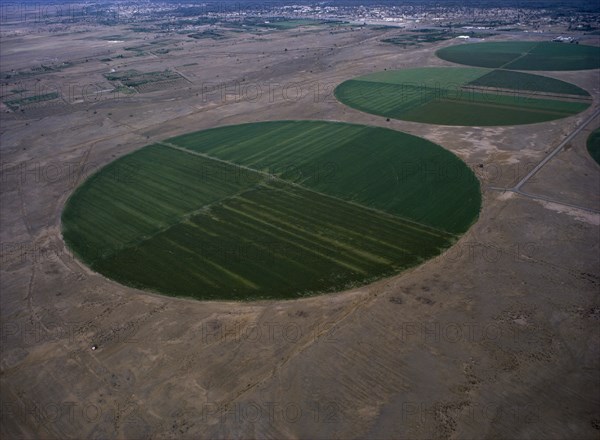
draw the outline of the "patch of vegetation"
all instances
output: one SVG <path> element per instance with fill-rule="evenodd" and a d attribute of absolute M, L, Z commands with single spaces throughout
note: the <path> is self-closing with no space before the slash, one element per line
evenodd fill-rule
<path fill-rule="evenodd" d="M 449 125 L 464 125 L 477 126 L 526 124 L 537 123 L 567 117 L 585 110 L 590 105 L 585 103 L 529 99 L 516 99 L 510 96 L 494 96 L 477 95 L 460 98 L 444 98 L 433 100 L 421 106 L 408 110 L 402 114 L 402 119 L 419 122 L 425 121 L 434 121 L 438 124 Z"/>
<path fill-rule="evenodd" d="M 122 41 L 129 40 L 130 38 L 126 36 L 122 35 L 108 35 L 110 36 L 106 36 L 98 37 L 102 40 L 111 41 Z"/>
<path fill-rule="evenodd" d="M 600 127 L 593 132 L 589 135 L 587 142 L 587 148 L 592 158 L 600 165 Z"/>
<path fill-rule="evenodd" d="M 117 81 L 123 79 L 125 80 L 131 77 L 134 77 L 138 75 L 141 75 L 141 73 L 134 69 L 129 69 L 131 70 L 122 71 L 118 71 L 114 72 L 106 73 L 103 75 L 107 80 L 112 81 Z"/>
<path fill-rule="evenodd" d="M 205 299 L 230 299 L 295 298 L 361 285 L 421 263 L 451 245 L 477 217 L 481 202 L 478 182 L 470 169 L 451 153 L 424 139 L 383 128 L 315 121 L 281 121 L 222 127 L 177 137 L 159 145 L 151 145 L 111 163 L 83 183 L 69 199 L 62 216 L 63 237 L 76 254 L 93 269 L 127 285 L 153 290 L 164 294 Z"/>
<path fill-rule="evenodd" d="M 437 51 L 436 55 L 445 60 L 462 64 L 484 67 L 498 68 L 525 54 L 538 44 L 534 42 L 513 42 L 509 43 L 501 42 L 487 42 L 483 43 L 461 44 L 444 48 Z"/>
<path fill-rule="evenodd" d="M 425 28 L 421 29 L 417 29 L 409 32 L 385 39 L 381 40 L 382 42 L 405 46 L 411 46 L 420 45 L 426 43 L 431 43 L 448 40 L 456 37 L 460 35 L 468 35 L 472 37 L 485 38 L 495 35 L 494 33 L 486 33 L 464 32 L 458 33 L 448 29 L 436 29 Z"/>
<path fill-rule="evenodd" d="M 170 80 L 180 79 L 182 77 L 177 73 L 169 70 L 149 72 L 140 72 L 134 69 L 120 72 L 113 72 L 104 74 L 105 78 L 110 81 L 119 81 L 123 86 L 130 87 L 138 87 L 145 84 Z"/>
<path fill-rule="evenodd" d="M 125 47 L 124 50 L 137 52 L 152 51 L 157 49 L 157 48 L 166 46 L 171 44 L 174 42 L 171 40 L 157 40 L 149 43 L 143 44 L 136 46 Z"/>
<path fill-rule="evenodd" d="M 421 160 L 427 161 L 439 152 L 438 147 L 421 139 L 390 130 L 365 126 L 337 123 L 301 121 L 297 122 L 281 122 L 247 124 L 204 131 L 174 138 L 170 142 L 182 147 L 224 160 L 263 171 L 276 169 L 282 163 L 293 164 L 297 167 L 279 171 L 277 175 L 284 179 L 323 193 L 358 203 L 454 233 L 464 232 L 470 224 L 470 219 L 466 219 L 458 212 L 440 212 L 442 203 L 437 207 L 420 205 L 414 201 L 434 192 L 435 182 L 421 182 L 422 187 L 400 195 L 394 189 L 404 177 L 397 175 L 389 164 L 398 160 L 398 164 L 415 162 L 408 158 L 413 154 Z M 321 173 L 311 172 L 309 164 L 324 163 L 335 163 L 329 180 L 324 169 Z M 379 154 L 365 162 L 365 147 L 371 140 L 376 147 Z M 446 194 L 442 197 L 452 204 L 451 200 L 457 201 L 461 191 L 454 187 L 455 195 Z M 445 160 L 460 162 L 454 155 L 444 153 Z M 232 149 L 231 139 L 240 139 Z M 422 195 L 414 198 L 415 191 Z M 397 168 L 400 175 L 403 169 Z M 464 181 L 455 183 L 460 186 Z"/>
<path fill-rule="evenodd" d="M 178 47 L 176 48 L 160 48 L 152 52 L 155 54 L 161 55 L 162 54 L 167 54 L 171 52 L 172 51 L 179 51 L 184 49 Z"/>
<path fill-rule="evenodd" d="M 600 68 L 600 47 L 583 45 L 554 42 L 543 42 L 534 47 L 526 56 L 516 59 L 505 67 L 507 68 L 521 70 L 573 70 L 596 69 Z"/>
<path fill-rule="evenodd" d="M 200 32 L 193 33 L 188 35 L 188 37 L 196 39 L 209 39 L 218 40 L 223 39 L 226 37 L 222 34 L 214 30 L 210 29 Z"/>
<path fill-rule="evenodd" d="M 127 94 L 127 95 L 136 93 L 136 91 L 134 88 L 126 86 L 119 86 L 114 89 L 115 94 L 116 93 L 121 94 Z"/>
<path fill-rule="evenodd" d="M 44 64 L 27 69 L 22 70 L 18 71 L 4 72 L 0 73 L 0 77 L 3 79 L 20 79 L 47 73 L 54 72 L 58 72 L 66 68 L 70 67 L 75 64 L 71 62 L 61 62 L 63 63 L 48 65 Z"/>
<path fill-rule="evenodd" d="M 138 33 L 155 33 L 159 31 L 155 28 L 139 26 L 135 26 L 129 29 L 132 31 Z"/>
<path fill-rule="evenodd" d="M 583 89 L 570 83 L 551 78 L 538 75 L 532 75 L 513 71 L 503 70 L 494 70 L 489 73 L 475 80 L 468 83 L 468 85 L 516 90 L 521 91 L 531 91 L 552 93 L 559 94 L 567 94 L 583 96 L 589 96 L 589 93 Z"/>
<path fill-rule="evenodd" d="M 535 75 L 501 71 L 496 74 L 483 68 L 423 68 L 380 72 L 343 82 L 335 90 L 336 99 L 350 106 L 366 112 L 391 118 L 444 125 L 513 125 L 542 122 L 570 116 L 586 109 L 591 103 L 590 99 L 572 102 L 571 96 L 564 93 L 587 96 L 587 92 L 573 85 L 556 80 Z M 508 93 L 483 87 L 504 87 L 515 91 Z M 540 91 L 553 93 L 552 97 L 539 94 Z M 521 81 L 518 83 L 509 83 L 510 79 Z"/>
<path fill-rule="evenodd" d="M 600 68 L 600 47 L 554 42 L 485 42 L 481 43 L 466 44 L 447 47 L 437 51 L 436 55 L 444 60 L 472 66 L 500 68 L 522 70 L 579 70 Z"/>
<path fill-rule="evenodd" d="M 365 25 L 367 26 L 372 30 L 389 30 L 396 29 L 397 31 L 398 27 L 397 26 L 385 25 Z"/>
<path fill-rule="evenodd" d="M 420 30 L 413 31 L 381 40 L 383 42 L 403 46 L 411 46 L 447 40 L 455 37 L 455 34 L 447 30 L 420 29 Z"/>
<path fill-rule="evenodd" d="M 13 110 L 16 110 L 25 106 L 41 102 L 48 101 L 56 99 L 60 96 L 58 92 L 51 92 L 51 93 L 35 95 L 21 98 L 4 101 L 4 104 Z"/>

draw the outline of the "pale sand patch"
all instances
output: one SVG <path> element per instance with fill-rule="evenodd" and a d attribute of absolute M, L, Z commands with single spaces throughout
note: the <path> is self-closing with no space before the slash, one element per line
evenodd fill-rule
<path fill-rule="evenodd" d="M 567 206 L 562 205 L 555 203 L 537 199 L 533 199 L 540 203 L 547 209 L 557 212 L 566 214 L 575 219 L 582 222 L 590 224 L 596 226 L 600 226 L 600 214 L 590 212 Z"/>
<path fill-rule="evenodd" d="M 503 201 L 511 199 L 515 196 L 515 193 L 512 191 L 502 191 L 504 192 L 500 192 L 498 196 L 498 200 L 503 200 Z"/>

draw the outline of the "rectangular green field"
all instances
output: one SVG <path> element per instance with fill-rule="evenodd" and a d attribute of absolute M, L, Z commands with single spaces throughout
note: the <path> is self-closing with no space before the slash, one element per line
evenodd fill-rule
<path fill-rule="evenodd" d="M 3 102 L 9 107 L 14 110 L 22 106 L 26 106 L 32 104 L 53 100 L 59 98 L 58 92 L 52 92 L 47 94 L 35 95 L 31 96 L 22 98 L 8 100 Z"/>

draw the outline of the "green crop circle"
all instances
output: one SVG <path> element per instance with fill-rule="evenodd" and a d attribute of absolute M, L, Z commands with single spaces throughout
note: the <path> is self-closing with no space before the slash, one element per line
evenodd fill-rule
<path fill-rule="evenodd" d="M 220 127 L 188 134 L 147 146 L 111 163 L 86 180 L 69 198 L 62 215 L 63 238 L 76 255 L 94 270 L 123 284 L 169 295 L 201 299 L 248 300 L 271 298 L 293 298 L 335 291 L 361 285 L 421 263 L 448 248 L 477 218 L 481 203 L 479 183 L 470 168 L 455 155 L 433 143 L 411 135 L 379 127 L 320 121 L 276 121 Z"/>
<path fill-rule="evenodd" d="M 378 72 L 348 80 L 337 86 L 334 92 L 337 99 L 348 106 L 369 113 L 395 119 L 442 125 L 485 126 L 518 125 L 545 122 L 574 115 L 588 108 L 592 101 L 588 92 L 572 84 L 548 77 L 499 69 L 447 67 L 437 67 Z"/>
<path fill-rule="evenodd" d="M 582 70 L 600 68 L 600 47 L 570 43 L 550 42 L 532 42 L 517 41 L 513 42 L 486 42 L 454 45 L 440 49 L 435 53 L 439 58 L 455 63 L 472 66 L 521 70 L 547 71 Z"/>

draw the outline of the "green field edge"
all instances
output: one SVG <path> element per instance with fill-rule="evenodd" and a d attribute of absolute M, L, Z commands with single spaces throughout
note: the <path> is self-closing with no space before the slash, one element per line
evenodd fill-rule
<path fill-rule="evenodd" d="M 87 259 L 77 250 L 77 245 L 64 235 L 65 228 L 64 223 L 64 216 L 66 211 L 73 199 L 75 199 L 85 188 L 83 187 L 93 179 L 97 178 L 112 164 L 117 161 L 131 156 L 152 144 L 148 145 L 145 145 L 139 148 L 129 152 L 110 161 L 94 171 L 93 173 L 88 176 L 82 181 L 77 180 L 75 189 L 69 194 L 62 207 L 59 219 L 59 225 L 60 237 L 77 259 L 91 270 L 93 269 Z"/>
<path fill-rule="evenodd" d="M 600 127 L 596 128 L 589 136 L 586 143 L 587 150 L 591 158 L 595 161 L 598 166 L 600 166 Z"/>

